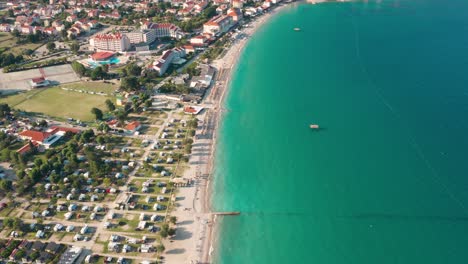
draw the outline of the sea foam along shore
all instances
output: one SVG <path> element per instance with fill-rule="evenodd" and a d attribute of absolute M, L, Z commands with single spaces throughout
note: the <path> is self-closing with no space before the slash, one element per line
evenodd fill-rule
<path fill-rule="evenodd" d="M 223 57 L 213 62 L 213 66 L 218 70 L 215 82 L 207 93 L 202 104 L 206 110 L 198 117 L 202 122 L 196 132 L 196 138 L 193 143 L 193 148 L 189 163 L 189 167 L 184 173 L 184 178 L 195 183 L 194 187 L 181 188 L 177 196 L 176 206 L 171 215 L 177 216 L 177 234 L 170 244 L 166 245 L 166 252 L 164 256 L 167 263 L 210 263 L 216 243 L 217 232 L 216 217 L 212 214 L 210 206 L 211 186 L 212 175 L 215 156 L 215 150 L 218 126 L 223 114 L 224 99 L 230 85 L 231 78 L 239 58 L 246 44 L 254 33 L 260 28 L 273 16 L 282 10 L 286 5 L 280 5 L 267 13 L 258 17 L 238 32 L 237 36 Z"/>

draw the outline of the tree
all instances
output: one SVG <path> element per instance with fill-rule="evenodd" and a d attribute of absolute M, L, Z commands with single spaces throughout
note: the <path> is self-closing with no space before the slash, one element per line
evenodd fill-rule
<path fill-rule="evenodd" d="M 6 192 L 6 191 L 11 190 L 12 186 L 12 182 L 8 180 L 0 180 L 0 189 L 1 189 Z"/>
<path fill-rule="evenodd" d="M 137 112 L 140 102 L 139 103 L 139 99 L 138 97 L 134 97 L 131 99 L 132 103 L 133 111 L 136 112 Z"/>
<path fill-rule="evenodd" d="M 198 120 L 195 118 L 192 119 L 188 121 L 187 122 L 187 126 L 191 128 L 197 128 L 198 124 Z"/>
<path fill-rule="evenodd" d="M 40 255 L 41 254 L 37 251 L 34 251 L 30 256 L 30 257 L 32 260 L 36 260 Z"/>
<path fill-rule="evenodd" d="M 40 184 L 35 188 L 36 195 L 39 195 L 37 196 L 42 197 L 45 193 L 45 189 L 44 185 Z"/>
<path fill-rule="evenodd" d="M 134 63 L 127 65 L 127 70 L 128 74 L 135 76 L 140 76 L 141 74 L 141 70 L 142 70 L 140 66 L 139 66 Z"/>
<path fill-rule="evenodd" d="M 34 52 L 34 50 L 30 49 L 26 49 L 21 52 L 25 55 L 29 56 L 33 54 Z"/>
<path fill-rule="evenodd" d="M 39 124 L 40 127 L 47 127 L 48 125 L 47 121 L 44 119 L 40 121 Z"/>
<path fill-rule="evenodd" d="M 202 15 L 205 19 L 209 19 L 215 16 L 216 15 L 216 11 L 217 7 L 213 5 L 207 8 L 203 11 L 203 15 Z"/>
<path fill-rule="evenodd" d="M 175 235 L 176 231 L 177 230 L 173 228 L 169 228 L 171 229 L 167 229 L 169 230 L 167 231 L 169 236 L 171 236 L 171 237 Z"/>
<path fill-rule="evenodd" d="M 95 115 L 95 119 L 98 120 L 102 120 L 103 116 L 103 112 L 98 108 L 95 108 L 95 107 L 91 109 L 91 113 Z"/>
<path fill-rule="evenodd" d="M 125 91 L 133 91 L 137 90 L 139 86 L 138 81 L 139 80 L 135 77 L 124 77 L 126 78 L 122 78 L 121 83 L 121 89 Z"/>
<path fill-rule="evenodd" d="M 46 45 L 47 50 L 50 52 L 54 51 L 56 48 L 56 46 L 54 42 L 48 42 Z"/>
<path fill-rule="evenodd" d="M 115 110 L 115 106 L 113 102 L 109 99 L 108 98 L 105 102 L 107 107 L 110 112 L 111 110 L 111 112 Z"/>
<path fill-rule="evenodd" d="M 71 45 L 70 43 L 70 50 L 75 54 L 77 54 L 79 52 L 80 46 L 75 40 Z"/>
<path fill-rule="evenodd" d="M 168 231 L 164 229 L 163 228 L 160 232 L 160 236 L 163 238 L 167 238 L 168 236 Z"/>
<path fill-rule="evenodd" d="M 103 145 L 105 142 L 105 140 L 103 136 L 99 136 L 96 138 L 96 142 L 101 145 Z"/>
<path fill-rule="evenodd" d="M 5 227 L 12 228 L 13 226 L 13 219 L 9 217 L 8 217 L 3 220 L 3 224 Z"/>
<path fill-rule="evenodd" d="M 39 167 L 38 168 L 43 164 L 43 160 L 40 158 L 36 158 L 34 161 L 34 162 L 35 167 Z"/>
<path fill-rule="evenodd" d="M 97 67 L 92 71 L 90 76 L 92 80 L 103 79 L 105 78 L 106 74 L 106 72 L 102 69 L 104 68 L 100 66 L 98 67 Z"/>
<path fill-rule="evenodd" d="M 163 253 L 165 250 L 165 248 L 163 244 L 159 244 L 156 248 L 156 249 L 159 253 Z"/>
<path fill-rule="evenodd" d="M 68 35 L 67 30 L 63 29 L 64 30 L 60 31 L 60 36 L 61 34 L 62 39 L 66 39 Z"/>
<path fill-rule="evenodd" d="M 188 145 L 185 145 L 184 149 L 185 153 L 190 154 L 191 153 L 192 145 L 190 144 L 186 144 Z"/>
<path fill-rule="evenodd" d="M 0 117 L 5 117 L 11 110 L 11 109 L 8 104 L 0 104 Z"/>
<path fill-rule="evenodd" d="M 111 185 L 111 180 L 109 178 L 105 178 L 103 181 L 103 185 L 107 187 L 110 187 Z"/>
<path fill-rule="evenodd" d="M 20 37 L 21 34 L 20 34 L 19 30 L 15 28 L 12 32 L 12 35 L 17 38 Z"/>
<path fill-rule="evenodd" d="M 22 223 L 21 219 L 20 219 L 16 217 L 14 218 L 13 218 L 12 222 L 12 226 L 14 229 L 18 229 L 20 228 Z"/>
<path fill-rule="evenodd" d="M 127 112 L 125 111 L 120 111 L 122 110 L 118 111 L 116 114 L 116 117 L 119 121 L 120 124 L 124 124 L 125 121 L 127 117 Z"/>
<path fill-rule="evenodd" d="M 24 250 L 22 249 L 21 249 L 17 251 L 15 257 L 17 259 L 22 259 L 26 254 Z"/>
<path fill-rule="evenodd" d="M 104 132 L 102 133 L 107 133 L 110 129 L 108 125 L 107 124 L 103 122 L 104 123 L 100 123 L 98 127 L 98 130 Z M 99 144 L 101 144 L 100 142 Z"/>
<path fill-rule="evenodd" d="M 170 221 L 172 224 L 176 224 L 177 220 L 177 217 L 173 216 L 170 217 Z"/>
<path fill-rule="evenodd" d="M 126 68 L 123 68 L 120 73 L 120 76 L 121 78 L 129 76 L 128 75 L 128 73 Z"/>
<path fill-rule="evenodd" d="M 95 135 L 94 136 L 94 131 L 91 129 L 89 129 L 81 133 L 80 142 L 85 143 L 89 142 Z"/>
<path fill-rule="evenodd" d="M 77 61 L 73 61 L 71 65 L 73 69 L 79 76 L 80 77 L 81 77 L 85 76 L 87 71 L 85 67 L 80 63 Z"/>
<path fill-rule="evenodd" d="M 152 100 L 149 99 L 144 102 L 146 103 L 144 103 L 146 108 L 148 108 L 152 106 Z"/>

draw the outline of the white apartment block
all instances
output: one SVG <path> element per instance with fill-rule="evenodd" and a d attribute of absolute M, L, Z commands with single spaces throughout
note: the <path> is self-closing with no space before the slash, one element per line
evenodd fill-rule
<path fill-rule="evenodd" d="M 184 34 L 183 33 L 181 29 L 175 25 L 170 23 L 155 23 L 147 22 L 142 25 L 141 29 L 144 30 L 153 30 L 155 33 L 155 38 L 159 38 L 168 37 L 178 39 L 182 38 Z"/>
<path fill-rule="evenodd" d="M 125 35 L 120 33 L 114 33 L 116 34 L 109 33 L 111 34 L 98 34 L 94 36 L 90 39 L 90 44 L 93 49 L 98 50 L 105 50 L 121 52 L 128 50 L 130 47 L 130 42 L 129 38 Z"/>
<path fill-rule="evenodd" d="M 165 51 L 161 57 L 152 64 L 149 68 L 150 68 L 157 71 L 159 75 L 163 75 L 167 70 L 171 64 L 172 63 L 176 60 L 180 58 L 186 57 L 186 53 L 185 49 L 181 48 L 173 48 L 175 49 Z"/>
<path fill-rule="evenodd" d="M 139 30 L 141 31 L 136 31 L 125 33 L 125 34 L 129 39 L 131 44 L 145 43 L 149 43 L 147 44 L 154 42 L 156 39 L 157 38 L 155 30 Z"/>
<path fill-rule="evenodd" d="M 214 35 L 220 34 L 226 32 L 230 29 L 233 24 L 233 18 L 230 16 L 223 15 L 219 15 L 206 22 L 203 26 L 203 33 L 208 33 Z"/>

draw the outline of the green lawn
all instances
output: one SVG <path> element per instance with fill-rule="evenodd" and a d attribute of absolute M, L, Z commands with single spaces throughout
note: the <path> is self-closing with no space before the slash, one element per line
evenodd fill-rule
<path fill-rule="evenodd" d="M 104 93 L 111 94 L 117 89 L 118 89 L 118 85 L 116 85 L 100 82 L 78 82 L 80 83 L 75 83 L 65 84 L 60 87 L 62 87 L 70 89 L 81 90 L 87 91 L 100 92 Z"/>
<path fill-rule="evenodd" d="M 13 46 L 17 43 L 16 42 L 13 37 L 13 36 L 8 33 L 0 33 L 0 51 L 8 50 Z"/>
<path fill-rule="evenodd" d="M 106 109 L 105 100 L 111 97 L 75 92 L 71 91 L 66 91 L 58 87 L 53 87 L 51 88 L 37 89 L 18 94 L 0 98 L 0 103 L 6 103 L 16 109 L 37 114 L 44 114 L 48 116 L 59 118 L 66 118 L 70 117 L 79 120 L 86 121 L 90 121 L 94 120 L 94 115 L 90 112 L 94 106 L 103 110 Z"/>
<path fill-rule="evenodd" d="M 3 50 L 10 52 L 16 55 L 18 55 L 22 54 L 22 51 L 28 49 L 34 50 L 40 46 L 44 44 L 40 43 L 31 43 L 19 45 L 16 44 L 16 41 L 14 37 L 9 33 L 2 33 L 4 32 L 0 33 L 0 51 Z"/>

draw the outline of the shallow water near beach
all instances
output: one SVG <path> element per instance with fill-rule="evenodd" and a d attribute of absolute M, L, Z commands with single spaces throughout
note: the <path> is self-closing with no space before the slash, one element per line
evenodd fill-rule
<path fill-rule="evenodd" d="M 219 131 L 212 200 L 215 211 L 240 211 L 242 215 L 224 217 L 221 222 L 213 263 L 324 263 L 331 264 L 370 263 L 468 263 L 468 124 L 468 1 L 413 0 L 385 1 L 378 3 L 334 3 L 319 5 L 296 4 L 286 8 L 274 17 L 252 37 L 241 57 L 226 102 L 226 112 Z M 308 127 L 313 122 L 323 128 L 315 132 Z"/>

